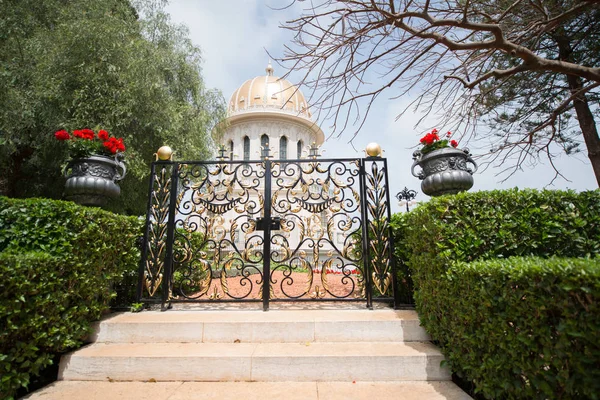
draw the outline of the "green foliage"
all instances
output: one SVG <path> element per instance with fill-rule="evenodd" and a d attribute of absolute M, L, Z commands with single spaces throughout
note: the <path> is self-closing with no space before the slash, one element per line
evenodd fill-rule
<path fill-rule="evenodd" d="M 192 44 L 185 29 L 171 23 L 160 7 L 145 13 L 141 20 L 128 0 L 44 0 L 10 0 L 0 2 L 0 71 L 0 117 L 0 193 L 15 197 L 41 196 L 59 198 L 62 193 L 61 165 L 67 160 L 67 150 L 53 138 L 54 131 L 99 127 L 124 140 L 127 145 L 128 175 L 122 183 L 122 196 L 110 205 L 110 210 L 143 215 L 146 202 L 149 165 L 157 148 L 167 144 L 176 149 L 180 158 L 201 159 L 208 156 L 210 139 L 208 133 L 225 111 L 220 93 L 205 89 L 200 73 L 200 50 Z M 144 11 L 146 6 L 141 4 L 139 10 Z"/>
<path fill-rule="evenodd" d="M 448 361 L 456 372 L 474 382 L 477 391 L 492 399 L 512 398 L 529 399 L 567 398 L 574 399 L 600 399 L 600 343 L 597 336 L 600 331 L 600 259 L 512 257 L 505 259 L 498 259 L 455 264 L 451 266 L 438 287 L 435 302 L 448 304 L 436 312 L 435 323 L 429 322 L 428 329 L 445 347 Z"/>
<path fill-rule="evenodd" d="M 597 337 L 598 309 L 589 304 L 589 299 L 598 297 L 598 261 L 556 260 L 551 261 L 514 259 L 509 257 L 597 257 L 600 253 L 600 191 L 581 192 L 561 191 L 508 190 L 502 191 L 467 193 L 436 198 L 401 216 L 396 214 L 393 221 L 397 257 L 405 261 L 415 285 L 415 301 L 422 323 L 435 340 L 439 341 L 454 372 L 476 384 L 476 388 L 489 398 L 548 398 L 548 389 L 567 398 L 574 398 L 577 390 L 588 395 L 599 388 L 590 383 L 594 376 L 591 369 L 580 371 L 581 366 L 600 362 L 597 349 L 580 344 Z M 575 323 L 585 341 L 577 344 L 572 338 L 573 352 L 559 353 L 566 358 L 560 370 L 554 358 L 547 360 L 552 366 L 547 370 L 539 367 L 545 351 L 559 351 L 566 342 L 550 330 Z M 499 340 L 517 321 L 522 324 L 513 336 L 520 344 L 506 338 Z M 547 319 L 555 318 L 548 329 L 536 330 L 539 326 L 534 318 Z M 581 317 L 593 309 L 597 315 L 589 317 L 589 325 L 578 325 Z M 503 301 L 518 309 L 501 311 Z M 516 383 L 522 375 L 528 380 Z M 466 263 L 491 260 L 471 265 Z M 565 307 L 563 315 L 557 312 Z M 523 346 L 532 348 L 525 352 Z"/>
<path fill-rule="evenodd" d="M 27 386 L 32 376 L 51 363 L 53 355 L 77 347 L 89 331 L 91 321 L 98 319 L 113 297 L 111 284 L 137 268 L 140 253 L 135 246 L 135 240 L 142 233 L 142 223 L 138 218 L 121 216 L 97 209 L 78 206 L 72 203 L 45 199 L 30 199 L 22 200 L 0 197 L 0 273 L 3 278 L 0 296 L 0 391 L 10 398 L 20 386 Z"/>
<path fill-rule="evenodd" d="M 400 292 L 399 296 L 403 304 L 414 304 L 414 284 L 412 276 L 412 269 L 408 267 L 407 263 L 409 253 L 409 249 L 406 245 L 407 226 L 406 217 L 407 213 L 398 213 L 393 215 L 390 224 L 392 231 L 394 251 L 394 259 L 396 271 L 397 283 L 397 288 Z"/>

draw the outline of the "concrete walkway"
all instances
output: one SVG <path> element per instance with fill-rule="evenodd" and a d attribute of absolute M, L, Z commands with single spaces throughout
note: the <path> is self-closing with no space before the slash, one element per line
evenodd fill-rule
<path fill-rule="evenodd" d="M 466 400 L 472 398 L 450 381 L 412 382 L 293 382 L 117 382 L 59 381 L 23 398 L 29 400 L 141 400 L 149 399 L 156 400 L 211 400 L 232 399 L 255 400 L 383 400 Z"/>

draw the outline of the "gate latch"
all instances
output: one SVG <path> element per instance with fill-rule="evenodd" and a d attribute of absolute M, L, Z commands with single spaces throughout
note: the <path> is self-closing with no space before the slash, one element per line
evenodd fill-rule
<path fill-rule="evenodd" d="M 269 220 L 269 225 L 271 230 L 280 230 L 281 228 L 281 218 L 279 217 L 272 217 L 270 221 Z M 264 231 L 266 226 L 267 221 L 263 218 L 262 217 L 258 217 L 257 219 L 256 217 L 256 231 Z"/>

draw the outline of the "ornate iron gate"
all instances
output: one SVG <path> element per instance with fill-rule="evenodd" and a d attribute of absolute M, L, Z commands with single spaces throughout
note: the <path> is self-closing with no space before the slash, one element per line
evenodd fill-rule
<path fill-rule="evenodd" d="M 272 301 L 305 301 L 328 300 L 365 301 L 369 308 L 376 300 L 399 302 L 389 223 L 390 219 L 389 196 L 386 160 L 378 157 L 351 159 L 317 159 L 314 154 L 310 159 L 284 160 L 228 161 L 224 157 L 211 162 L 187 162 L 157 161 L 152 164 L 148 206 L 137 298 L 144 302 L 166 303 L 175 302 L 258 301 L 266 311 Z"/>

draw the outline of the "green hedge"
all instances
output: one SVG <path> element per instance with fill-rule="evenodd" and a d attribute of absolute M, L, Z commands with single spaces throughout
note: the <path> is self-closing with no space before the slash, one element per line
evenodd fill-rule
<path fill-rule="evenodd" d="M 489 398 L 532 398 L 512 387 L 512 381 L 497 372 L 492 373 L 484 368 L 487 363 L 498 366 L 504 364 L 505 371 L 522 375 L 517 354 L 500 351 L 485 355 L 490 359 L 484 359 L 478 354 L 473 359 L 464 347 L 455 350 L 457 341 L 468 340 L 472 348 L 475 338 L 462 339 L 462 330 L 474 308 L 463 301 L 466 293 L 454 291 L 454 285 L 460 285 L 450 273 L 456 273 L 457 263 L 503 259 L 516 256 L 561 257 L 596 257 L 600 252 L 600 191 L 578 193 L 567 191 L 508 190 L 502 191 L 467 193 L 436 198 L 406 214 L 394 216 L 392 223 L 394 230 L 397 257 L 405 261 L 415 288 L 415 301 L 422 323 L 435 340 L 439 341 L 454 372 L 476 384 L 476 389 Z M 563 381 L 558 382 L 549 371 L 542 379 L 531 383 L 531 393 L 545 393 L 544 381 L 557 393 L 567 390 Z M 560 267 L 547 266 L 556 272 L 556 282 L 581 279 L 568 274 L 575 268 L 567 268 L 564 276 L 559 274 Z M 479 346 L 487 346 L 490 335 L 475 333 Z M 554 299 L 550 290 L 539 303 L 552 304 L 563 300 Z M 598 336 L 597 331 L 589 331 L 589 326 L 584 326 L 579 334 L 588 338 Z M 478 302 L 489 296 L 490 303 L 497 292 L 480 295 Z M 503 295 L 510 296 L 510 287 L 505 287 Z M 574 351 L 570 357 L 582 357 L 581 353 Z M 467 319 L 447 318 L 451 315 L 459 315 Z M 541 336 L 532 336 L 530 340 L 542 340 Z M 577 312 L 587 312 L 582 304 Z M 499 395 L 498 387 L 503 387 L 503 395 Z M 533 369 L 537 368 L 535 363 L 527 364 Z M 594 285 L 594 276 L 589 276 L 590 281 Z M 505 326 L 513 321 L 504 319 Z M 494 356 L 503 362 L 496 363 Z M 595 362 L 600 363 L 597 353 Z M 522 302 L 524 307 L 530 303 Z M 574 360 L 571 365 L 578 365 Z"/>
<path fill-rule="evenodd" d="M 563 398 L 576 399 L 597 399 L 600 395 L 600 286 L 600 259 L 592 259 L 513 257 L 511 258 L 461 263 L 451 266 L 436 294 L 436 302 L 445 302 L 449 305 L 437 312 L 435 323 L 428 323 L 429 333 L 445 345 L 448 362 L 453 368 L 474 383 L 477 391 L 492 399 L 513 398 L 533 399 Z"/>
<path fill-rule="evenodd" d="M 54 355 L 77 347 L 90 329 L 90 323 L 99 318 L 114 296 L 111 286 L 138 269 L 139 253 L 135 245 L 135 239 L 141 235 L 143 222 L 137 218 L 117 215 L 97 209 L 78 206 L 73 203 L 43 199 L 9 199 L 0 197 L 0 274 L 3 278 L 0 291 L 0 393 L 10 398 L 44 367 L 50 364 Z"/>

